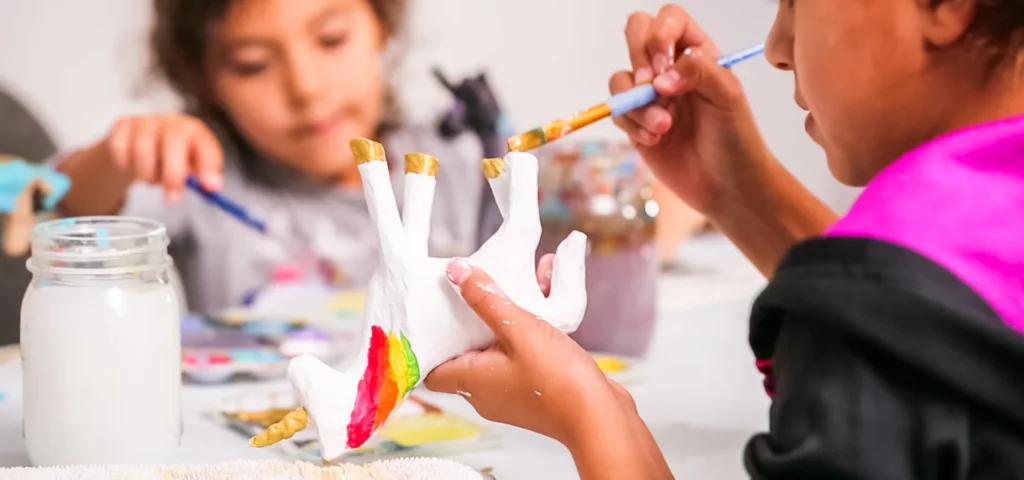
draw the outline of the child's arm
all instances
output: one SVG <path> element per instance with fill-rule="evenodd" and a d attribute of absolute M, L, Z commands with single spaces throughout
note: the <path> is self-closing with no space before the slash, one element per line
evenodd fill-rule
<path fill-rule="evenodd" d="M 433 370 L 425 382 L 431 390 L 462 394 L 481 415 L 488 419 L 521 427 L 554 438 L 568 447 L 583 479 L 615 479 L 630 478 L 657 479 L 671 478 L 671 473 L 652 436 L 640 418 L 628 392 L 607 378 L 590 355 L 566 335 L 544 321 L 512 304 L 488 275 L 457 260 L 449 264 L 449 277 L 467 302 L 496 335 L 498 344 L 487 350 L 463 355 Z"/>
<path fill-rule="evenodd" d="M 733 173 L 733 187 L 722 191 L 707 214 L 711 223 L 729 238 L 765 276 L 771 278 L 781 258 L 794 244 L 822 233 L 838 219 L 837 215 L 801 184 L 773 157 L 749 162 L 744 170 Z"/>
<path fill-rule="evenodd" d="M 661 452 L 649 430 L 637 413 L 619 402 L 595 413 L 594 417 L 584 426 L 575 442 L 567 445 L 582 480 L 638 478 L 657 480 L 674 478 Z"/>
<path fill-rule="evenodd" d="M 127 191 L 134 179 L 131 173 L 118 168 L 111 158 L 106 139 L 93 146 L 73 153 L 61 162 L 57 168 L 72 180 L 72 187 L 59 205 L 59 209 L 62 214 L 69 216 L 100 215 L 112 215 L 119 212 L 124 202 Z"/>
<path fill-rule="evenodd" d="M 184 115 L 170 115 L 128 118 L 120 120 L 108 135 L 91 147 L 75 152 L 63 160 L 56 168 L 71 179 L 72 187 L 61 203 L 60 211 L 67 215 L 110 215 L 119 212 L 125 201 L 128 189 L 134 181 L 140 181 L 163 187 L 167 202 L 176 203 L 182 196 L 187 175 L 197 175 L 207 188 L 215 191 L 220 189 L 223 155 L 220 146 L 212 133 L 200 120 Z"/>

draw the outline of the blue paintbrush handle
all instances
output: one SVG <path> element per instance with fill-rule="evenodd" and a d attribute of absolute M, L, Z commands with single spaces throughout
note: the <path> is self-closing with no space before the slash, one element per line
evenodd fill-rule
<path fill-rule="evenodd" d="M 197 178 L 193 176 L 189 176 L 186 180 L 186 186 L 200 195 L 208 201 L 218 207 L 225 212 L 258 231 L 265 234 L 267 231 L 265 224 L 261 221 L 254 218 L 240 205 L 215 192 L 210 191 L 203 187 Z"/>
<path fill-rule="evenodd" d="M 648 105 L 658 97 L 653 84 L 644 84 L 627 91 L 611 96 L 607 102 L 612 112 L 612 116 L 618 116 Z M 728 68 L 764 52 L 764 45 L 760 44 L 719 58 L 717 62 L 723 67 Z"/>

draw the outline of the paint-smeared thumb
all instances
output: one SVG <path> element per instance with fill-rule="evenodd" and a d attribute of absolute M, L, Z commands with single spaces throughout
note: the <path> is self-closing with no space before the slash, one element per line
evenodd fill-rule
<path fill-rule="evenodd" d="M 479 268 L 473 267 L 464 259 L 454 259 L 447 265 L 447 274 L 450 281 L 461 295 L 468 306 L 473 309 L 479 318 L 491 328 L 500 341 L 507 341 L 516 336 L 516 331 L 523 331 L 523 323 L 535 323 L 539 321 L 535 316 L 523 310 L 513 303 L 488 274 Z"/>
<path fill-rule="evenodd" d="M 447 275 L 449 280 L 469 305 L 480 315 L 489 314 L 499 305 L 508 305 L 509 301 L 504 293 L 487 273 L 472 266 L 464 258 L 457 258 L 450 261 L 447 266 Z"/>
<path fill-rule="evenodd" d="M 455 286 L 460 287 L 472 273 L 472 268 L 468 262 L 462 258 L 455 258 L 448 263 L 447 268 L 447 275 L 450 282 Z"/>

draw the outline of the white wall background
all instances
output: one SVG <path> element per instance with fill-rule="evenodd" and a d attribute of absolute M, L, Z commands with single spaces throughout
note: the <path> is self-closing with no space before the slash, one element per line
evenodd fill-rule
<path fill-rule="evenodd" d="M 430 66 L 440 65 L 453 79 L 485 70 L 517 127 L 524 129 L 595 103 L 607 95 L 607 79 L 612 72 L 629 66 L 622 32 L 629 12 L 636 10 L 656 11 L 664 0 L 414 0 L 410 38 L 398 85 L 411 117 L 427 121 L 448 104 L 447 95 L 430 76 Z M 46 122 L 62 148 L 72 148 L 98 139 L 119 115 L 174 109 L 177 101 L 160 88 L 143 88 L 146 83 L 146 30 L 150 21 L 148 0 L 1 0 L 0 9 L 0 83 L 21 96 Z M 765 61 L 756 59 L 736 68 L 749 93 L 756 115 L 773 150 L 796 176 L 836 209 L 845 210 L 857 192 L 836 183 L 828 173 L 823 154 L 803 133 L 803 115 L 792 102 L 792 76 L 773 70 Z M 726 52 L 764 40 L 776 11 L 774 3 L 757 0 L 683 0 L 684 4 Z M 609 138 L 621 135 L 608 121 L 579 135 Z"/>

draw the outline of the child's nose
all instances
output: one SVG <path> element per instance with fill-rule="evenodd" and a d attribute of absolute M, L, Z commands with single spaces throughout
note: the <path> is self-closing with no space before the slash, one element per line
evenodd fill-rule
<path fill-rule="evenodd" d="M 782 10 L 781 6 L 773 24 L 765 43 L 765 55 L 767 60 L 776 68 L 780 70 L 789 71 L 793 70 L 793 40 L 791 20 Z"/>
<path fill-rule="evenodd" d="M 296 107 L 304 107 L 321 96 L 327 85 L 317 63 L 311 56 L 307 57 L 301 54 L 296 54 L 290 59 L 288 67 L 287 84 L 289 96 Z"/>

